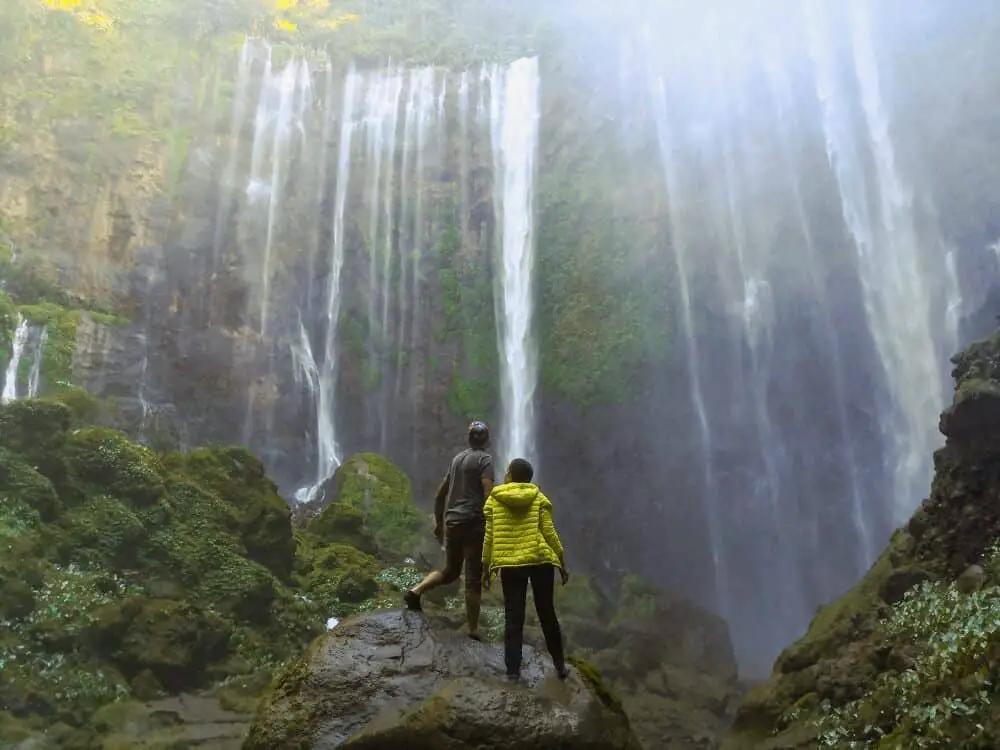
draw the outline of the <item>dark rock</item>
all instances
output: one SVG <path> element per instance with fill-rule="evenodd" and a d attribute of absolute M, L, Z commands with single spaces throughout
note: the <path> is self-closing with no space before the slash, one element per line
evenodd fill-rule
<path fill-rule="evenodd" d="M 907 567 L 894 569 L 882 583 L 879 594 L 883 601 L 890 605 L 901 601 L 907 591 L 929 578 L 928 572 L 920 567 Z"/>
<path fill-rule="evenodd" d="M 474 642 L 419 613 L 392 611 L 355 616 L 315 642 L 301 661 L 281 676 L 256 713 L 244 750 L 351 747 L 366 750 L 448 750 L 475 747 L 484 750 L 506 748 L 578 748 L 639 750 L 638 742 L 620 706 L 599 684 L 594 676 L 574 668 L 566 681 L 559 681 L 548 662 L 532 648 L 525 647 L 521 685 L 505 683 L 502 652 L 498 646 Z"/>
<path fill-rule="evenodd" d="M 984 584 L 985 578 L 985 570 L 979 565 L 971 565 L 958 578 L 956 584 L 959 591 L 964 594 L 971 594 L 980 590 Z"/>

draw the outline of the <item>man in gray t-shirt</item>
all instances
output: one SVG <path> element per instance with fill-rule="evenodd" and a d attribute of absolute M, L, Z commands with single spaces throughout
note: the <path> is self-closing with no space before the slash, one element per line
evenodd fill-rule
<path fill-rule="evenodd" d="M 489 440 L 489 432 L 486 423 L 475 421 L 469 425 L 469 447 L 455 456 L 438 490 L 435 500 L 435 536 L 445 549 L 445 567 L 441 570 L 432 572 L 416 586 L 404 594 L 404 600 L 409 609 L 420 610 L 422 593 L 430 589 L 456 581 L 465 567 L 465 591 L 466 611 L 470 637 L 479 640 L 478 625 L 482 591 L 482 552 L 484 533 L 483 507 L 494 485 L 494 471 L 492 457 L 486 450 Z"/>

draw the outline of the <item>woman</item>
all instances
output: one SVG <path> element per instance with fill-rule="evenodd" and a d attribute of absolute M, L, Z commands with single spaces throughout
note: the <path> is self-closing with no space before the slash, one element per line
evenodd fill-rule
<path fill-rule="evenodd" d="M 559 677 L 567 676 L 561 631 L 554 605 L 555 571 L 559 570 L 564 584 L 568 581 L 563 548 L 552 521 L 552 504 L 533 482 L 533 468 L 527 460 L 518 458 L 510 462 L 504 484 L 494 487 L 484 507 L 485 533 L 483 552 L 484 588 L 488 589 L 495 573 L 499 570 L 505 605 L 505 656 L 507 679 L 516 681 L 520 674 L 527 590 L 530 582 L 537 613 L 548 649 Z"/>

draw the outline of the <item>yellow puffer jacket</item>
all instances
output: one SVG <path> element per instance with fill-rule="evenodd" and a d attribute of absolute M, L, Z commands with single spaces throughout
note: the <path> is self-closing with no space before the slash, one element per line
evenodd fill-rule
<path fill-rule="evenodd" d="M 498 568 L 528 566 L 549 563 L 559 566 L 563 566 L 563 548 L 552 520 L 552 504 L 536 485 L 531 483 L 507 483 L 495 486 L 484 506 L 485 532 L 483 551 L 483 565 L 491 577 Z"/>

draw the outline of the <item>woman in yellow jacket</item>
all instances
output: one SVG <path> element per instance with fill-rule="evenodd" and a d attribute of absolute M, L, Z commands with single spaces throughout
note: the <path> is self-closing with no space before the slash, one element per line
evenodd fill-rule
<path fill-rule="evenodd" d="M 563 549 L 552 519 L 552 504 L 532 481 L 534 469 L 526 459 L 514 459 L 509 465 L 505 483 L 494 487 L 484 506 L 485 534 L 483 551 L 484 587 L 488 589 L 495 574 L 499 570 L 505 605 L 505 657 L 507 678 L 515 682 L 519 677 L 521 663 L 527 589 L 530 581 L 536 610 L 548 649 L 559 677 L 564 679 L 568 673 L 565 661 L 561 631 L 554 605 L 555 571 L 559 570 L 564 584 L 568 581 Z"/>

